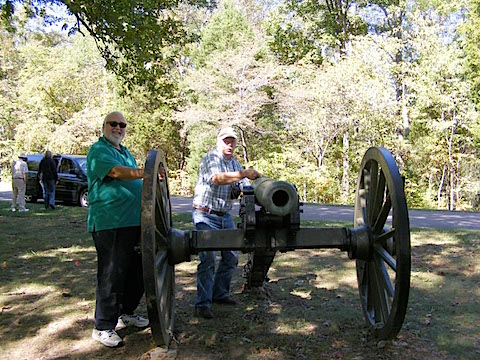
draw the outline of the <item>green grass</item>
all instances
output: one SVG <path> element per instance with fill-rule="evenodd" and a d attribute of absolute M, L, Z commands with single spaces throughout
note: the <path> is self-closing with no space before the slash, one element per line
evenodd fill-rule
<path fill-rule="evenodd" d="M 333 358 L 360 359 L 453 359 L 477 359 L 480 355 L 480 231 L 412 230 L 412 269 L 409 307 L 403 328 L 394 342 L 379 343 L 368 335 L 358 297 L 354 262 L 338 250 L 301 250 L 277 255 L 269 271 L 271 297 L 243 293 L 241 271 L 247 256 L 241 255 L 238 269 L 232 282 L 232 291 L 241 304 L 237 307 L 213 306 L 217 318 L 209 321 L 192 317 L 197 259 L 176 266 L 176 331 L 178 342 L 177 359 L 328 359 Z M 149 329 L 121 333 L 127 345 L 119 349 L 108 349 L 90 340 L 94 314 L 96 255 L 91 235 L 86 232 L 86 208 L 59 205 L 55 211 L 45 211 L 42 204 L 29 204 L 30 213 L 10 213 L 9 202 L 0 202 L 0 309 L 0 352 L 3 358 L 137 359 L 155 346 Z M 190 214 L 174 214 L 174 228 L 192 229 Z M 348 226 L 352 225 L 320 222 L 305 222 L 302 226 Z M 146 309 L 143 301 L 138 311 L 145 314 Z"/>

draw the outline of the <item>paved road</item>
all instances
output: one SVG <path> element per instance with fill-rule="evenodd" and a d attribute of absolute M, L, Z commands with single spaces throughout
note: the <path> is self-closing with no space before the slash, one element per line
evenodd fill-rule
<path fill-rule="evenodd" d="M 441 211 L 427 210 L 409 210 L 410 227 L 449 229 L 471 229 L 480 230 L 480 212 Z M 349 206 L 338 206 L 305 204 L 301 216 L 301 220 L 314 220 L 337 221 L 353 222 L 353 207 Z M 191 211 L 192 205 L 192 198 L 174 197 L 171 198 L 173 212 L 187 212 Z M 0 201 L 11 201 L 11 189 L 9 184 L 0 183 Z M 233 212 L 235 215 L 238 211 L 238 205 L 235 205 Z"/>
<path fill-rule="evenodd" d="M 409 210 L 410 227 L 449 229 L 471 229 L 480 230 L 480 212 L 441 211 L 427 210 Z M 336 221 L 353 222 L 353 207 L 349 206 L 320 205 L 316 204 L 305 204 L 301 216 L 301 220 L 315 220 Z M 192 198 L 175 197 L 171 198 L 173 212 L 186 212 L 191 211 L 192 203 Z M 238 214 L 238 204 L 231 213 Z"/>

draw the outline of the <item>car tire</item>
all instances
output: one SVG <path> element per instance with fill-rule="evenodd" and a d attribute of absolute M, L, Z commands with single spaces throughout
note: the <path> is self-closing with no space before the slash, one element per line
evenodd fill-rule
<path fill-rule="evenodd" d="M 80 206 L 84 207 L 88 207 L 88 188 L 83 188 L 85 189 L 82 189 L 79 196 L 79 200 L 78 202 Z"/>
<path fill-rule="evenodd" d="M 25 201 L 29 203 L 36 203 L 38 199 L 39 198 L 29 195 L 25 195 Z"/>

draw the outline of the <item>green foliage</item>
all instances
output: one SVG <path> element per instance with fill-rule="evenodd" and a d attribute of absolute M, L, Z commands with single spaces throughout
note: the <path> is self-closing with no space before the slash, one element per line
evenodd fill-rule
<path fill-rule="evenodd" d="M 337 53 L 344 53 L 346 44 L 355 37 L 367 34 L 367 23 L 360 17 L 356 8 L 369 7 L 370 3 L 342 1 L 331 2 L 327 1 L 294 0 L 286 1 L 284 6 L 278 6 L 277 11 L 273 13 L 266 22 L 266 33 L 269 37 L 268 43 L 271 50 L 283 64 L 293 64 L 301 60 L 317 64 L 321 64 L 326 59 Z"/>
<path fill-rule="evenodd" d="M 8 28 L 10 23 L 10 19 L 12 18 L 14 11 L 14 6 L 13 1 L 7 0 L 0 4 L 0 20 L 3 28 Z"/>
<path fill-rule="evenodd" d="M 12 3 L 18 3 L 25 4 L 28 17 L 42 17 L 48 21 L 46 9 L 54 4 L 63 3 L 75 18 L 75 23 L 65 19 L 64 28 L 68 28 L 70 34 L 77 32 L 90 34 L 95 40 L 97 46 L 106 62 L 106 67 L 122 79 L 128 90 L 132 90 L 136 86 L 142 86 L 150 92 L 152 102 L 164 103 L 176 95 L 176 82 L 171 72 L 174 67 L 180 50 L 189 40 L 189 35 L 184 27 L 184 23 L 176 16 L 176 10 L 180 2 L 176 0 L 155 1 L 149 0 L 130 1 L 126 0 L 117 1 L 107 0 L 100 1 L 92 0 L 70 1 L 45 0 L 27 1 L 17 1 L 6 1 L 5 5 L 0 9 L 3 20 L 12 20 L 13 11 Z M 191 0 L 188 4 L 195 6 L 211 8 L 215 6 L 215 1 Z"/>
<path fill-rule="evenodd" d="M 308 37 L 300 27 L 288 22 L 284 13 L 280 10 L 271 15 L 270 18 L 265 21 L 265 30 L 268 37 L 268 45 L 273 54 L 277 57 L 280 63 L 291 65 L 301 60 L 311 53 L 315 56 L 315 63 L 321 63 L 322 59 L 321 55 L 317 53 L 316 47 L 313 40 Z"/>
<path fill-rule="evenodd" d="M 216 137 L 219 127 L 214 123 L 196 123 L 189 129 L 188 138 L 188 143 L 189 153 L 186 164 L 186 170 L 189 175 L 190 191 L 194 189 L 197 179 L 199 165 L 204 155 L 209 151 L 216 147 Z"/>
<path fill-rule="evenodd" d="M 464 71 L 467 60 L 463 55 L 458 42 L 453 41 L 447 42 L 441 35 L 442 22 L 448 22 L 447 18 L 430 13 L 417 20 L 416 37 L 411 46 L 421 56 L 417 58 L 415 69 L 407 81 L 412 81 L 409 97 L 411 119 L 412 117 L 410 138 L 415 152 L 410 158 L 411 172 L 419 190 L 417 198 L 423 206 L 432 206 L 454 208 L 469 208 L 475 204 L 478 191 L 477 181 L 465 183 L 466 178 L 473 179 L 478 178 L 479 172 L 473 169 L 477 161 L 479 149 L 475 142 L 472 132 L 478 125 L 479 117 L 471 97 L 471 86 L 475 83 L 466 80 Z"/>
<path fill-rule="evenodd" d="M 141 113 L 135 112 L 135 109 L 130 109 L 130 116 L 132 125 L 129 129 L 128 136 L 124 141 L 127 146 L 135 151 L 136 157 L 144 160 L 149 149 L 162 149 L 165 153 L 169 166 L 173 169 L 179 168 L 178 161 L 180 157 L 177 144 L 180 144 L 179 128 L 179 124 L 172 121 L 170 118 L 168 109 L 163 109 L 158 109 L 152 113 L 145 112 Z"/>
<path fill-rule="evenodd" d="M 274 64 L 262 44 L 253 42 L 253 29 L 246 25 L 246 18 L 229 2 L 212 17 L 211 22 L 201 34 L 200 42 L 201 48 L 192 59 L 192 65 L 187 69 L 181 85 L 185 101 L 177 115 L 177 120 L 183 123 L 188 142 L 189 153 L 187 160 L 187 170 L 190 175 L 192 186 L 195 182 L 197 170 L 202 156 L 215 144 L 215 136 L 219 128 L 226 125 L 236 126 L 240 135 L 238 145 L 237 156 L 244 164 L 278 147 L 279 128 L 272 125 L 278 117 L 275 113 L 275 101 L 274 94 L 276 90 L 273 84 L 275 80 Z M 275 139 L 274 144 L 269 143 L 268 139 Z M 238 19 L 234 23 L 231 19 Z"/>
<path fill-rule="evenodd" d="M 103 61 L 98 55 L 91 40 L 80 35 L 66 39 L 59 39 L 51 45 L 42 41 L 32 41 L 23 49 L 24 57 L 28 59 L 20 75 L 22 79 L 19 84 L 24 89 L 21 100 L 26 110 L 32 113 L 36 117 L 48 117 L 53 124 L 61 125 L 76 113 L 88 107 L 101 106 L 102 96 L 108 89 L 103 89 L 104 73 Z M 63 46 L 55 46 L 61 42 Z"/>
<path fill-rule="evenodd" d="M 104 111 L 104 106 L 108 104 L 113 95 L 112 77 L 105 73 L 102 60 L 96 51 L 92 40 L 79 35 L 68 39 L 59 37 L 55 42 L 46 42 L 42 39 L 29 41 L 21 50 L 22 56 L 26 61 L 20 72 L 17 87 L 19 95 L 16 102 L 17 110 L 26 115 L 24 121 L 16 127 L 16 140 L 21 144 L 25 152 L 42 152 L 49 147 L 53 152 L 86 153 L 92 142 L 96 137 L 96 127 L 101 116 Z M 49 38 L 57 35 L 45 35 Z"/>
<path fill-rule="evenodd" d="M 234 49 L 248 42 L 254 41 L 254 33 L 245 16 L 241 11 L 236 8 L 234 1 L 228 0 L 223 2 L 218 12 L 212 17 L 203 31 L 201 36 L 200 47 L 203 54 L 207 56 L 213 52 L 218 51 L 222 52 L 227 50 Z"/>
<path fill-rule="evenodd" d="M 460 39 L 460 43 L 465 56 L 464 68 L 466 75 L 472 82 L 471 96 L 475 102 L 478 110 L 480 107 L 480 52 L 478 45 L 480 41 L 480 2 L 477 0 L 468 0 L 466 3 L 468 11 L 465 11 L 466 15 L 466 21 L 460 24 L 458 31 L 462 36 Z"/>
<path fill-rule="evenodd" d="M 15 38 L 9 33 L 1 30 L 0 26 L 0 134 L 2 139 L 11 139 L 14 137 L 15 127 L 21 120 L 15 115 L 17 96 L 18 98 L 17 85 L 19 71 L 23 65 L 23 60 L 18 50 L 15 45 Z"/>
<path fill-rule="evenodd" d="M 338 200 L 338 194 L 340 189 L 339 184 L 332 172 L 326 166 L 319 169 L 304 159 L 293 149 L 286 148 L 282 151 L 273 153 L 249 164 L 256 169 L 263 175 L 270 177 L 274 179 L 287 181 L 295 185 L 299 194 L 301 201 L 305 201 L 319 203 L 336 203 Z"/>
<path fill-rule="evenodd" d="M 194 187 L 198 166 L 203 155 L 215 145 L 215 136 L 220 126 L 233 125 L 240 134 L 236 156 L 246 166 L 252 166 L 274 178 L 283 178 L 298 185 L 303 201 L 353 203 L 359 164 L 369 146 L 384 146 L 392 152 L 406 178 L 408 203 L 413 206 L 461 208 L 470 209 L 477 207 L 480 190 L 480 122 L 478 114 L 478 1 L 445 2 L 425 0 L 411 2 L 385 1 L 366 2 L 284 1 L 262 11 L 256 1 L 224 1 L 217 10 L 214 3 L 203 1 L 66 1 L 17 1 L 16 13 L 8 9 L 12 1 L 2 2 L 2 16 L 9 21 L 0 32 L 0 149 L 2 166 L 9 166 L 10 158 L 21 152 L 43 152 L 47 147 L 56 152 L 85 153 L 100 134 L 103 116 L 113 110 L 121 110 L 129 122 L 125 142 L 141 166 L 149 149 L 160 148 L 166 152 L 173 192 L 189 195 Z M 74 22 L 64 17 L 72 36 L 41 28 L 38 18 L 50 22 L 60 15 L 49 12 L 50 5 L 66 3 Z"/>

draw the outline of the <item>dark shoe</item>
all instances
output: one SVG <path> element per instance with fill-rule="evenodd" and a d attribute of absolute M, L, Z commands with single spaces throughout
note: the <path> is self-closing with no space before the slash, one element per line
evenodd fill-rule
<path fill-rule="evenodd" d="M 230 297 L 224 297 L 226 298 L 218 299 L 213 299 L 213 302 L 216 303 L 220 304 L 233 305 L 233 306 L 237 305 L 237 301 Z"/>
<path fill-rule="evenodd" d="M 196 307 L 195 310 L 195 315 L 198 316 L 202 317 L 206 319 L 210 319 L 214 318 L 214 315 L 210 308 L 206 307 Z"/>
<path fill-rule="evenodd" d="M 55 210 L 55 206 L 54 205 L 50 205 L 50 208 L 53 210 Z"/>

